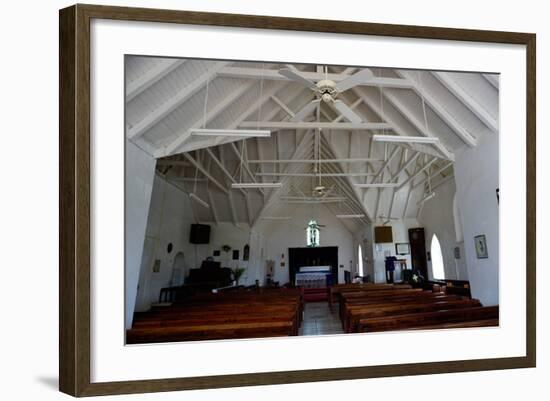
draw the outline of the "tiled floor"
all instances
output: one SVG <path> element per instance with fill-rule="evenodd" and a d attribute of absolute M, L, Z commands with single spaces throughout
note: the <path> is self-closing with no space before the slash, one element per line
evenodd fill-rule
<path fill-rule="evenodd" d="M 338 314 L 337 306 L 334 304 L 332 312 L 330 309 L 327 302 L 310 302 L 305 304 L 303 321 L 299 331 L 299 335 L 312 335 L 335 334 L 343 334 L 341 323 Z"/>

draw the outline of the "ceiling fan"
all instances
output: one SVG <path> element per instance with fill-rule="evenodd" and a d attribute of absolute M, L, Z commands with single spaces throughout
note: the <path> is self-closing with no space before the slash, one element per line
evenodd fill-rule
<path fill-rule="evenodd" d="M 348 121 L 359 124 L 362 120 L 347 104 L 342 101 L 337 99 L 337 95 L 359 84 L 364 83 L 372 79 L 374 73 L 369 69 L 363 69 L 343 80 L 337 83 L 335 81 L 328 79 L 328 70 L 325 66 L 325 79 L 320 80 L 315 83 L 307 78 L 297 69 L 290 65 L 285 68 L 279 70 L 279 74 L 294 81 L 298 82 L 312 90 L 316 94 L 317 98 L 309 103 L 290 119 L 294 122 L 301 121 L 320 104 L 321 101 L 331 105 L 343 115 Z"/>
<path fill-rule="evenodd" d="M 399 220 L 399 218 L 393 217 L 389 217 L 382 214 L 379 214 L 378 218 L 382 220 L 384 220 L 382 224 L 383 226 L 387 224 L 392 220 Z"/>

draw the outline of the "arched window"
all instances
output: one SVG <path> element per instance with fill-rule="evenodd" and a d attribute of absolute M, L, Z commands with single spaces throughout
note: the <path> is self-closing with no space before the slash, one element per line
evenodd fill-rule
<path fill-rule="evenodd" d="M 433 279 L 445 279 L 445 273 L 444 266 L 443 257 L 440 244 L 438 239 L 435 233 L 432 238 L 431 245 L 431 259 Z"/>
<path fill-rule="evenodd" d="M 308 226 L 306 230 L 307 236 L 307 246 L 310 247 L 318 247 L 320 243 L 319 241 L 320 239 L 320 232 L 318 223 L 314 220 L 310 220 L 308 224 Z"/>
<path fill-rule="evenodd" d="M 357 266 L 358 268 L 358 272 L 359 276 L 363 277 L 364 276 L 363 267 L 363 262 L 362 247 L 360 244 L 358 247 L 358 262 Z"/>

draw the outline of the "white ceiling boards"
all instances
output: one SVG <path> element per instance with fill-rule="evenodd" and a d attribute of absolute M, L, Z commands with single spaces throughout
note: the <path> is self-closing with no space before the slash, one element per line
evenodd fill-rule
<path fill-rule="evenodd" d="M 267 216 L 287 216 L 291 207 L 285 198 L 301 196 L 301 201 L 315 203 L 337 197 L 341 201 L 329 203 L 328 208 L 336 215 L 356 215 L 360 217 L 343 222 L 354 233 L 364 224 L 393 215 L 415 219 L 420 209 L 419 202 L 431 187 L 452 177 L 455 153 L 465 147 L 474 149 L 485 137 L 498 136 L 499 102 L 498 74 L 329 65 L 154 57 L 133 55 L 125 57 L 126 73 L 126 138 L 158 160 L 157 171 L 170 181 L 201 198 L 214 200 L 209 208 L 196 209 L 201 222 L 245 222 L 253 226 Z M 251 209 L 233 216 L 226 206 L 232 202 Z"/>

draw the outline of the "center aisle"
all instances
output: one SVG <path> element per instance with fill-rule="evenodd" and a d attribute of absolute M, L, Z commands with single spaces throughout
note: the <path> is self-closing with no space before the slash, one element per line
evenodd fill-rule
<path fill-rule="evenodd" d="M 311 302 L 309 303 L 305 303 L 303 321 L 299 331 L 299 335 L 314 335 L 337 334 L 343 334 L 342 325 L 338 315 L 338 309 L 336 308 L 332 311 L 331 311 L 327 302 Z"/>

